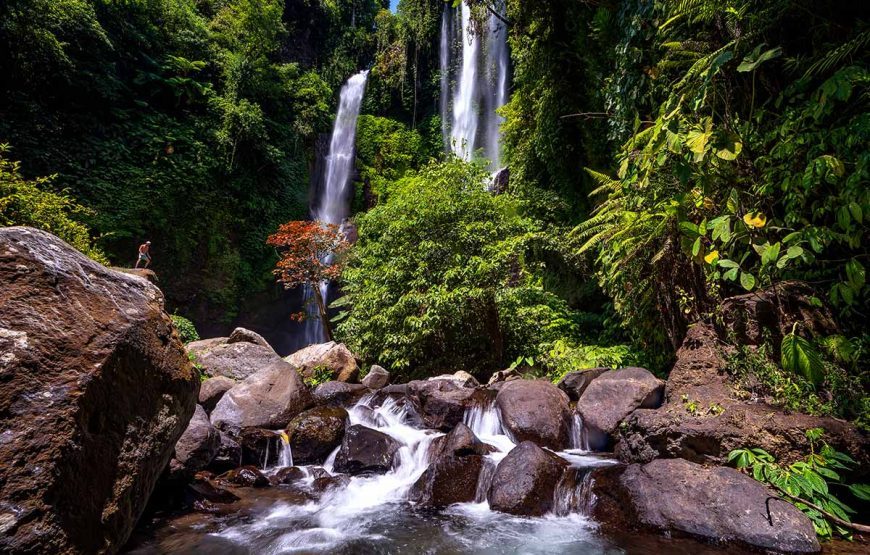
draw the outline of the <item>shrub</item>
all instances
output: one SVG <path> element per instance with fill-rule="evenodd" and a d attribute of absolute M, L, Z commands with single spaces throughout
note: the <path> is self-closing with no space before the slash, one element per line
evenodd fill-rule
<path fill-rule="evenodd" d="M 193 323 L 189 320 L 181 316 L 176 315 L 172 315 L 171 318 L 176 328 L 183 343 L 187 344 L 191 342 L 200 340 L 200 337 Z"/>

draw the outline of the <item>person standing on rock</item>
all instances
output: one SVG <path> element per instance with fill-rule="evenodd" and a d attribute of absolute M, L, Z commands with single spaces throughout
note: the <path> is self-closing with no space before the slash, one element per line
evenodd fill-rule
<path fill-rule="evenodd" d="M 150 250 L 151 241 L 147 241 L 139 247 L 138 252 L 138 259 L 134 268 L 138 269 L 140 263 L 144 262 L 143 269 L 147 269 L 151 261 Z"/>

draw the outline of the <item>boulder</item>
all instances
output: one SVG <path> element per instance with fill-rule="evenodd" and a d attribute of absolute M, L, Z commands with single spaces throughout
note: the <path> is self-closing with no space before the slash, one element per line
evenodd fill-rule
<path fill-rule="evenodd" d="M 208 468 L 213 471 L 218 472 L 225 472 L 243 465 L 243 457 L 241 445 L 233 439 L 228 434 L 219 431 L 219 437 L 220 441 L 219 446 Z"/>
<path fill-rule="evenodd" d="M 267 367 L 252 375 L 226 392 L 216 406 L 211 415 L 211 421 L 219 429 L 236 434 L 242 429 L 252 427 L 275 429 L 284 428 L 291 419 L 313 404 L 312 396 L 299 375 L 291 365 L 279 359 Z M 245 342 L 232 345 L 253 345 Z"/>
<path fill-rule="evenodd" d="M 413 486 L 410 495 L 410 500 L 424 507 L 443 508 L 456 503 L 463 503 L 475 501 L 479 477 L 485 462 L 483 457 L 476 455 L 462 457 L 442 456 L 430 465 Z"/>
<path fill-rule="evenodd" d="M 576 407 L 577 414 L 581 417 L 585 431 L 588 435 L 590 447 L 596 450 L 603 450 L 610 444 L 610 437 L 625 418 L 638 408 L 655 408 L 661 405 L 664 391 L 664 382 L 658 379 L 646 369 L 629 367 L 617 370 L 606 371 L 590 383 L 578 401 Z"/>
<path fill-rule="evenodd" d="M 345 428 L 348 417 L 347 411 L 341 407 L 321 406 L 305 411 L 293 419 L 287 427 L 286 431 L 293 456 L 294 462 L 298 464 L 320 464 L 327 458 L 334 449 L 340 445 L 345 432 Z"/>
<path fill-rule="evenodd" d="M 187 492 L 195 504 L 198 501 L 207 501 L 211 503 L 230 504 L 240 500 L 240 498 L 231 492 L 218 486 L 210 479 L 203 477 L 198 477 L 195 481 L 187 486 Z"/>
<path fill-rule="evenodd" d="M 331 341 L 326 343 L 313 345 L 300 350 L 284 359 L 297 368 L 306 380 L 314 379 L 316 373 L 320 370 L 326 370 L 331 372 L 331 379 L 341 382 L 355 383 L 358 379 L 359 369 L 354 356 L 345 345 Z"/>
<path fill-rule="evenodd" d="M 226 341 L 227 344 L 240 343 L 250 343 L 270 349 L 272 349 L 272 347 L 262 336 L 255 332 L 241 327 L 234 328 L 234 330 Z"/>
<path fill-rule="evenodd" d="M 479 381 L 469 373 L 465 371 L 458 371 L 453 374 L 446 374 L 428 378 L 429 381 L 436 380 L 445 380 L 452 381 L 463 387 L 476 387 L 480 386 Z"/>
<path fill-rule="evenodd" d="M 354 475 L 366 473 L 386 473 L 392 468 L 394 456 L 401 445 L 387 434 L 359 425 L 354 425 L 347 428 L 334 464 L 334 471 Z"/>
<path fill-rule="evenodd" d="M 366 387 L 374 390 L 381 389 L 389 384 L 390 380 L 390 373 L 379 365 L 373 365 L 370 369 L 368 373 L 362 381 L 362 384 Z"/>
<path fill-rule="evenodd" d="M 571 417 L 568 396 L 550 382 L 541 380 L 516 380 L 508 383 L 500 389 L 496 398 L 496 405 L 501 412 L 504 425 L 517 442 L 531 440 L 541 446 L 556 450 L 568 447 L 570 443 L 570 427 Z"/>
<path fill-rule="evenodd" d="M 790 333 L 795 323 L 800 323 L 799 329 L 807 331 L 815 337 L 822 337 L 841 333 L 828 306 L 819 305 L 815 290 L 805 282 L 795 281 L 782 281 L 768 288 L 725 299 L 721 304 L 718 335 L 739 345 L 761 345 L 768 339 L 779 357 L 778 349 L 784 335 Z"/>
<path fill-rule="evenodd" d="M 441 445 L 441 451 L 445 456 L 460 457 L 472 455 L 478 455 L 485 456 L 497 450 L 495 448 L 479 440 L 471 429 L 463 423 L 460 423 L 445 436 Z"/>
<path fill-rule="evenodd" d="M 228 471 L 217 478 L 218 481 L 236 486 L 260 488 L 270 486 L 271 482 L 256 467 L 250 465 Z"/>
<path fill-rule="evenodd" d="M 623 532 L 629 529 L 656 529 L 669 535 L 694 537 L 718 543 L 727 542 L 759 550 L 794 553 L 813 553 L 821 551 L 812 523 L 799 509 L 778 497 L 776 493 L 761 483 L 731 468 L 723 467 L 708 468 L 680 459 L 659 459 L 645 465 L 634 464 L 625 469 L 609 468 L 593 473 L 593 489 L 596 499 L 592 516 L 606 528 Z"/>
<path fill-rule="evenodd" d="M 221 441 L 219 432 L 213 427 L 205 410 L 197 404 L 194 415 L 185 431 L 175 445 L 175 457 L 172 465 L 174 474 L 186 477 L 192 477 L 195 473 L 208 467 L 220 448 Z"/>
<path fill-rule="evenodd" d="M 410 382 L 407 387 L 408 395 L 413 401 L 415 407 L 419 407 L 419 412 L 426 427 L 447 431 L 451 429 L 463 420 L 466 410 L 476 404 L 478 399 L 482 397 L 485 393 L 476 389 L 462 386 L 454 380 L 437 379 L 429 381 L 418 381 Z"/>
<path fill-rule="evenodd" d="M 330 405 L 347 407 L 356 404 L 369 390 L 365 385 L 357 384 L 352 384 L 335 381 L 330 381 L 319 385 L 314 389 L 313 394 L 315 404 L 322 405 Z"/>
<path fill-rule="evenodd" d="M 274 485 L 287 485 L 306 479 L 308 474 L 302 469 L 294 466 L 292 467 L 286 467 L 279 470 L 272 476 L 270 481 Z"/>
<path fill-rule="evenodd" d="M 521 374 L 515 369 L 507 369 L 500 371 L 494 372 L 489 379 L 487 385 L 492 386 L 496 384 L 505 382 L 510 381 L 522 379 Z"/>
<path fill-rule="evenodd" d="M 568 464 L 562 459 L 550 452 L 544 450 L 531 441 L 524 441 L 508 453 L 496 468 L 488 494 L 489 505 L 493 510 L 523 516 L 541 516 L 551 511 L 554 506 L 554 492 Z"/>
<path fill-rule="evenodd" d="M 339 475 L 319 477 L 314 480 L 312 484 L 312 488 L 315 492 L 322 493 L 335 489 L 341 489 L 345 488 L 350 484 L 351 480 L 349 476 L 342 474 Z"/>
<path fill-rule="evenodd" d="M 577 402 L 592 381 L 611 369 L 607 368 L 590 368 L 587 369 L 569 372 L 562 377 L 557 383 L 557 387 L 566 393 L 572 402 Z"/>
<path fill-rule="evenodd" d="M 657 458 L 681 458 L 701 464 L 725 464 L 730 451 L 738 448 L 759 447 L 770 453 L 781 463 L 791 463 L 806 456 L 811 448 L 804 432 L 812 428 L 824 428 L 823 440 L 838 450 L 849 454 L 865 469 L 870 463 L 866 434 L 846 422 L 832 418 L 811 416 L 784 410 L 760 401 L 742 400 L 735 394 L 735 388 L 728 378 L 727 363 L 723 355 L 727 347 L 720 343 L 715 330 L 707 324 L 697 324 L 689 329 L 669 377 L 665 392 L 666 403 L 657 410 L 638 410 L 625 419 L 618 432 L 615 451 L 621 461 L 645 463 Z M 688 411 L 683 398 L 696 404 L 699 409 L 693 412 Z"/>
<path fill-rule="evenodd" d="M 231 344 L 220 343 L 204 350 L 192 343 L 188 345 L 188 351 L 193 354 L 195 362 L 200 365 L 204 374 L 209 377 L 224 376 L 237 381 L 243 380 L 265 369 L 276 365 L 282 360 L 271 348 L 247 342 L 239 342 Z"/>
<path fill-rule="evenodd" d="M 28 227 L 0 227 L 0 462 L 0 553 L 89 553 L 118 551 L 130 534 L 195 409 L 200 381 L 175 332 L 159 289 L 145 279 L 112 271 L 89 259 L 53 235 Z"/>
<path fill-rule="evenodd" d="M 225 376 L 219 376 L 207 379 L 201 384 L 199 396 L 199 403 L 206 413 L 210 414 L 223 396 L 228 390 L 235 386 L 237 382 Z"/>
<path fill-rule="evenodd" d="M 225 337 L 217 337 L 215 338 L 202 339 L 200 340 L 191 342 L 185 345 L 185 349 L 190 353 L 194 355 L 207 351 L 219 345 L 225 344 L 229 338 Z"/>

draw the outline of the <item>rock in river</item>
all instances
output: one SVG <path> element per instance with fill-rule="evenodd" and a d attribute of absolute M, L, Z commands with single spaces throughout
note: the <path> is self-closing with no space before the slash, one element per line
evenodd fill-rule
<path fill-rule="evenodd" d="M 312 379 L 320 369 L 330 373 L 329 378 L 341 382 L 348 382 L 352 383 L 358 381 L 359 370 L 355 357 L 345 345 L 333 341 L 309 346 L 285 358 L 287 362 L 296 367 L 305 379 Z"/>
<path fill-rule="evenodd" d="M 708 468 L 680 459 L 659 459 L 645 465 L 631 465 L 626 469 L 610 468 L 594 473 L 594 491 L 597 498 L 592 515 L 607 528 L 651 528 L 671 534 L 692 536 L 714 542 L 730 542 L 762 550 L 795 553 L 813 553 L 821 551 L 811 521 L 794 506 L 778 497 L 776 493 L 754 479 L 731 468 L 723 467 Z"/>
<path fill-rule="evenodd" d="M 0 552 L 33 553 L 89 553 L 117 551 L 125 542 L 196 408 L 199 380 L 164 309 L 162 292 L 144 279 L 108 270 L 50 234 L 30 228 L 8 227 L 0 231 L 0 431 Z"/>
<path fill-rule="evenodd" d="M 500 390 L 496 398 L 496 403 L 501 413 L 505 426 L 518 442 L 530 440 L 541 446 L 556 450 L 568 447 L 570 435 L 570 412 L 567 395 L 550 382 L 541 380 L 517 380 L 506 383 Z"/>
<path fill-rule="evenodd" d="M 338 407 L 322 406 L 305 411 L 293 419 L 288 425 L 286 430 L 294 461 L 298 464 L 321 464 L 336 447 L 340 445 L 345 432 L 345 428 L 348 414 L 345 409 Z"/>
<path fill-rule="evenodd" d="M 625 418 L 638 408 L 655 408 L 661 405 L 665 384 L 646 369 L 631 367 L 607 371 L 592 381 L 585 390 L 577 403 L 576 409 L 589 436 L 590 445 L 593 449 L 602 450 L 608 446 L 610 437 Z"/>
<path fill-rule="evenodd" d="M 497 466 L 488 495 L 489 504 L 493 510 L 522 516 L 542 516 L 554 507 L 554 494 L 558 483 L 568 465 L 565 461 L 554 454 L 539 447 L 531 441 L 525 441 L 512 450 L 508 454 Z"/>
<path fill-rule="evenodd" d="M 334 464 L 335 471 L 352 475 L 366 473 L 386 473 L 392 468 L 394 456 L 401 445 L 388 435 L 373 429 L 360 425 L 354 425 L 347 428 Z"/>
<path fill-rule="evenodd" d="M 295 369 L 281 359 L 277 359 L 267 367 L 252 375 L 225 393 L 211 414 L 211 421 L 219 429 L 236 434 L 243 428 L 258 428 L 279 429 L 285 427 L 291 419 L 313 404 L 310 392 Z M 233 345 L 253 345 L 243 343 Z"/>

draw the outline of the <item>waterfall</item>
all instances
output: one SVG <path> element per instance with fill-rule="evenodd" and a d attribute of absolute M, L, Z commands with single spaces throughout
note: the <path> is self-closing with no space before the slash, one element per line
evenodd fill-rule
<path fill-rule="evenodd" d="M 279 467 L 290 467 L 294 466 L 291 447 L 289 443 L 289 436 L 283 432 L 279 434 L 279 442 L 278 451 L 279 455 L 277 463 Z"/>
<path fill-rule="evenodd" d="M 483 29 L 472 30 L 471 10 L 465 2 L 458 10 L 446 7 L 442 15 L 440 46 L 441 92 L 440 106 L 442 121 L 442 131 L 446 148 L 450 148 L 459 157 L 469 161 L 480 148 L 491 164 L 490 168 L 494 171 L 501 168 L 500 126 L 503 120 L 496 111 L 507 102 L 508 90 L 509 54 L 507 44 L 507 30 L 503 21 L 491 13 Z M 500 1 L 495 8 L 504 14 L 504 4 Z M 461 55 L 461 64 L 453 63 Z"/>
<path fill-rule="evenodd" d="M 350 212 L 350 203 L 349 186 L 354 166 L 356 127 L 369 71 L 363 71 L 351 77 L 341 89 L 339 107 L 335 121 L 326 163 L 325 177 L 322 190 L 316 192 L 316 196 L 312 203 L 312 217 L 325 224 L 343 225 Z M 313 291 L 305 290 L 305 299 L 308 315 L 305 327 L 305 340 L 308 345 L 325 342 L 325 336 L 323 326 L 313 302 Z M 324 301 L 328 305 L 329 282 L 322 282 L 319 287 Z"/>

